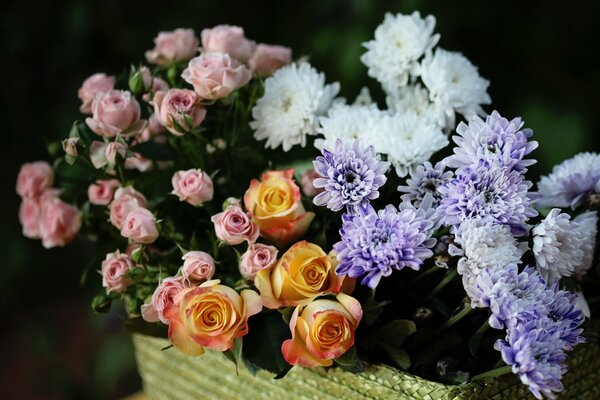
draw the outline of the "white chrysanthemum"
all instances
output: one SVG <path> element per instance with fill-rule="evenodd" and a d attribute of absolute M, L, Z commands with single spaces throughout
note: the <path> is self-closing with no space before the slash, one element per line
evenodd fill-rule
<path fill-rule="evenodd" d="M 387 154 L 388 159 L 394 166 L 398 176 L 403 177 L 419 165 L 429 160 L 434 153 L 448 145 L 448 139 L 439 126 L 435 124 L 430 120 L 419 116 L 413 112 L 400 114 L 386 115 L 382 118 L 381 128 L 377 132 L 377 139 L 374 144 L 375 149 L 378 153 Z"/>
<path fill-rule="evenodd" d="M 598 216 L 596 211 L 589 211 L 576 216 L 572 221 L 574 226 L 576 224 L 575 230 L 579 239 L 580 246 L 583 252 L 583 258 L 580 264 L 576 265 L 575 268 L 574 275 L 580 278 L 591 268 L 593 260 L 596 243 L 597 230 Z"/>
<path fill-rule="evenodd" d="M 466 220 L 460 224 L 455 239 L 455 243 L 459 245 L 460 249 L 451 244 L 451 255 L 458 255 L 462 256 L 457 265 L 457 271 L 466 278 L 463 282 L 472 282 L 474 277 L 480 274 L 483 269 L 488 268 L 504 268 L 511 264 L 519 264 L 522 256 L 525 250 L 520 246 L 512 234 L 509 227 L 505 225 L 494 224 L 492 221 L 478 220 Z"/>
<path fill-rule="evenodd" d="M 334 149 L 337 138 L 348 143 L 355 139 L 360 139 L 367 145 L 375 145 L 379 138 L 378 133 L 380 129 L 382 119 L 385 113 L 381 111 L 373 104 L 368 106 L 356 105 L 335 104 L 330 109 L 327 116 L 319 118 L 320 126 L 316 131 L 324 137 L 315 139 L 315 147 L 321 151 L 323 148 Z"/>
<path fill-rule="evenodd" d="M 254 137 L 258 140 L 266 140 L 265 147 L 276 148 L 281 145 L 284 151 L 289 151 L 292 146 L 297 145 L 306 146 L 306 135 L 315 135 L 318 124 L 318 117 L 326 113 L 339 89 L 339 83 L 325 85 L 325 74 L 317 72 L 308 62 L 299 64 L 291 64 L 276 71 L 274 75 L 266 80 L 264 95 L 257 102 L 252 111 L 253 120 L 250 124 L 251 128 L 255 130 Z"/>
<path fill-rule="evenodd" d="M 533 237 L 533 245 L 532 250 L 534 254 L 538 271 L 547 283 L 551 284 L 557 281 L 563 276 L 567 277 L 573 275 L 576 267 L 582 263 L 584 255 L 578 224 L 571 220 L 570 214 L 562 213 L 560 209 L 555 208 L 536 226 L 532 229 Z"/>
<path fill-rule="evenodd" d="M 368 87 L 362 87 L 360 92 L 358 96 L 356 97 L 354 102 L 353 105 L 358 106 L 368 106 L 373 104 L 373 101 L 369 90 Z"/>
<path fill-rule="evenodd" d="M 418 59 L 435 46 L 439 39 L 439 34 L 433 34 L 436 22 L 432 15 L 422 18 L 418 11 L 410 15 L 399 15 L 386 14 L 383 23 L 375 29 L 375 39 L 363 44 L 368 51 L 361 56 L 361 60 L 368 68 L 368 74 L 379 81 L 386 88 L 391 90 L 407 84 L 409 75 L 415 68 Z"/>
<path fill-rule="evenodd" d="M 491 104 L 491 99 L 487 91 L 490 82 L 480 76 L 477 69 L 463 54 L 456 52 L 451 52 L 438 48 L 433 55 L 429 52 L 421 63 L 420 72 L 421 79 L 429 91 L 431 100 L 443 110 L 450 122 L 454 125 L 454 112 L 462 113 L 466 118 L 478 114 L 483 114 L 481 104 Z"/>
<path fill-rule="evenodd" d="M 437 104 L 430 101 L 428 90 L 419 84 L 414 85 L 408 85 L 393 91 L 389 92 L 386 98 L 386 102 L 390 111 L 394 113 L 400 113 L 413 112 L 422 117 L 429 119 L 441 127 L 445 127 L 446 118 L 442 109 Z M 453 129 L 454 125 L 447 128 Z"/>

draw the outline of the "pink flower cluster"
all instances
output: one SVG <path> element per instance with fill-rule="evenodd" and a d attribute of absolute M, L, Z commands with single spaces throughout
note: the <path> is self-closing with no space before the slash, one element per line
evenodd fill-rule
<path fill-rule="evenodd" d="M 19 218 L 23 228 L 23 235 L 29 238 L 40 239 L 45 248 L 61 247 L 72 241 L 81 227 L 81 217 L 79 211 L 73 206 L 62 201 L 59 197 L 60 192 L 52 187 L 54 177 L 52 168 L 47 162 L 38 161 L 22 165 L 17 179 L 16 190 L 21 197 L 22 201 L 19 212 Z"/>

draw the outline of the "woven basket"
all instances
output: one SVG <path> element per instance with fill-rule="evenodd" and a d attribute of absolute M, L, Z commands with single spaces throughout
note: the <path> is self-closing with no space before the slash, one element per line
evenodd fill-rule
<path fill-rule="evenodd" d="M 187 357 L 174 349 L 160 350 L 170 344 L 167 340 L 135 334 L 133 338 L 135 346 L 139 372 L 143 380 L 144 390 L 149 399 L 163 400 L 168 399 L 186 400 L 207 399 L 231 400 L 236 399 L 252 400 L 257 399 L 281 400 L 304 399 L 344 400 L 387 399 L 460 400 L 488 399 L 495 400 L 535 399 L 524 386 L 513 376 L 507 376 L 489 381 L 484 384 L 448 385 L 430 381 L 381 365 L 369 365 L 363 373 L 354 374 L 335 368 L 325 369 L 321 368 L 309 369 L 294 367 L 284 379 L 274 380 L 272 374 L 262 370 L 254 376 L 242 367 L 237 374 L 235 365 L 221 353 L 210 351 L 199 357 Z M 596 342 L 579 346 L 569 357 L 569 371 L 563 380 L 565 390 L 559 399 L 600 399 L 600 348 Z"/>

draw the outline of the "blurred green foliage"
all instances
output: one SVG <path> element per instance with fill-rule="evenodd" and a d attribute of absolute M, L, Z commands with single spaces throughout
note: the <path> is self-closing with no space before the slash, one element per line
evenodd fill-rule
<path fill-rule="evenodd" d="M 442 1 L 413 0 L 285 1 L 179 1 L 175 2 L 66 0 L 62 1 L 4 2 L 0 6 L 2 100 L 0 114 L 3 130 L 0 162 L 3 188 L 0 265 L 0 296 L 3 322 L 2 341 L 7 351 L 0 375 L 0 387 L 9 388 L 5 398 L 75 398 L 96 399 L 115 398 L 139 388 L 129 338 L 121 329 L 117 312 L 101 318 L 90 314 L 89 305 L 97 282 L 79 287 L 79 276 L 93 249 L 80 242 L 65 249 L 43 250 L 39 242 L 22 239 L 17 218 L 18 198 L 13 189 L 18 168 L 23 162 L 46 158 L 46 143 L 67 136 L 73 120 L 80 118 L 76 93 L 81 82 L 93 72 L 121 73 L 142 59 L 157 31 L 192 26 L 196 31 L 222 23 L 244 26 L 247 36 L 261 42 L 290 45 L 296 57 L 306 55 L 317 68 L 325 72 L 329 81 L 341 81 L 343 95 L 351 99 L 366 85 L 382 106 L 384 99 L 377 83 L 366 75 L 366 69 L 358 60 L 363 51 L 361 43 L 370 39 L 385 12 L 413 12 L 436 15 L 441 47 L 464 52 L 491 82 L 490 91 L 496 109 L 509 118 L 521 114 L 541 145 L 536 154 L 539 162 L 531 171 L 537 175 L 549 172 L 554 164 L 583 150 L 599 151 L 600 70 L 591 59 L 600 42 L 600 2 Z"/>

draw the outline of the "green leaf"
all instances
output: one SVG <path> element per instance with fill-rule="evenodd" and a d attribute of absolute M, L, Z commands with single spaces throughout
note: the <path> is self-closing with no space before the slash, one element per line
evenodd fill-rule
<path fill-rule="evenodd" d="M 289 325 L 292 315 L 295 309 L 295 307 L 288 307 L 278 310 L 280 312 L 285 323 Z"/>
<path fill-rule="evenodd" d="M 382 342 L 380 345 L 394 365 L 403 370 L 407 370 L 411 365 L 411 361 L 408 353 L 402 349 L 396 348 L 388 345 Z"/>
<path fill-rule="evenodd" d="M 92 308 L 94 312 L 99 313 L 107 313 L 110 309 L 112 301 L 112 298 L 107 295 L 103 294 L 95 297 L 92 301 Z"/>
<path fill-rule="evenodd" d="M 341 356 L 334 360 L 335 364 L 344 370 L 350 372 L 355 373 L 364 372 L 364 365 L 358 356 L 355 347 L 353 346 Z"/>
<path fill-rule="evenodd" d="M 244 338 L 244 345 L 242 351 L 244 358 L 251 363 L 260 368 L 265 369 L 276 374 L 282 372 L 288 365 L 281 352 L 281 346 L 283 342 L 291 337 L 291 333 L 289 327 L 283 320 L 280 313 L 276 311 L 264 311 L 249 319 L 249 333 Z"/>
<path fill-rule="evenodd" d="M 224 352 L 227 358 L 234 362 L 236 366 L 236 374 L 240 375 L 239 374 L 239 369 L 240 365 L 244 363 L 243 356 L 242 358 L 243 341 L 242 337 L 234 340 L 234 347 L 231 349 Z"/>
<path fill-rule="evenodd" d="M 377 336 L 380 341 L 393 347 L 400 347 L 407 337 L 415 333 L 417 330 L 415 323 L 411 320 L 397 319 L 386 324 L 378 330 Z"/>
<path fill-rule="evenodd" d="M 383 311 L 383 307 L 391 303 L 390 301 L 378 302 L 370 298 L 362 305 L 363 313 L 363 321 L 367 326 L 371 326 L 379 317 Z"/>

